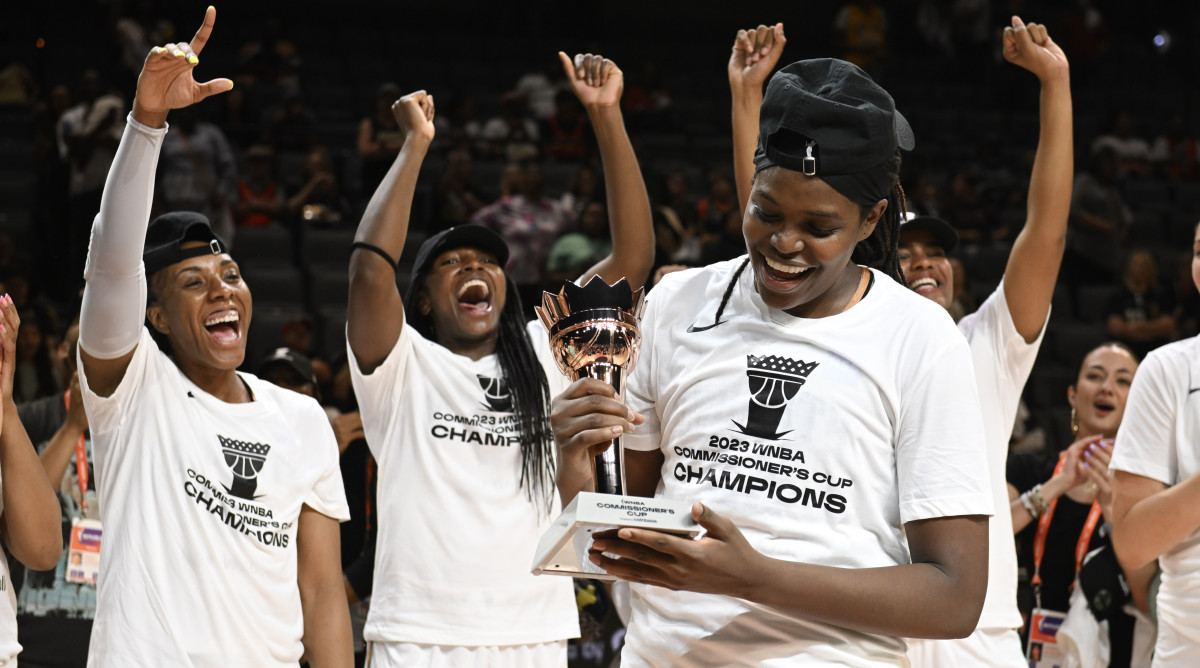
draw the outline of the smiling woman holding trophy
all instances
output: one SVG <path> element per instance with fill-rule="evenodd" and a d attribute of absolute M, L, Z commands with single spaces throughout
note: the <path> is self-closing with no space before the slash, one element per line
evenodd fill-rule
<path fill-rule="evenodd" d="M 396 260 L 403 251 L 418 172 L 434 135 L 434 98 L 421 90 L 399 99 L 392 107 L 405 140 L 397 159 L 372 197 L 358 230 L 351 259 L 348 334 L 352 377 L 368 442 L 379 465 L 377 553 L 371 608 L 364 633 L 372 666 L 476 665 L 525 667 L 566 666 L 566 640 L 579 634 L 577 612 L 568 578 L 536 578 L 530 571 L 535 545 L 560 508 L 554 489 L 555 456 L 548 418 L 550 396 L 567 385 L 552 359 L 547 334 L 540 322 L 525 323 L 515 285 L 503 269 L 509 251 L 504 239 L 477 224 L 454 227 L 429 237 L 417 252 L 407 295 L 402 300 L 396 285 Z M 614 64 L 598 55 L 559 56 L 573 90 L 588 111 L 599 145 L 606 181 L 614 251 L 585 274 L 616 284 L 621 277 L 640 288 L 652 265 L 654 245 L 649 200 L 618 107 L 624 79 Z"/>
<path fill-rule="evenodd" d="M 565 503 L 593 484 L 589 457 L 623 433 L 629 494 L 687 502 L 706 533 L 696 540 L 632 527 L 595 534 L 590 559 L 609 574 L 632 583 L 632 612 L 621 666 L 904 666 L 905 637 L 962 637 L 974 630 L 986 591 L 988 517 L 993 511 L 983 447 L 983 427 L 968 347 L 943 309 L 905 288 L 896 246 L 905 203 L 899 185 L 900 151 L 914 148 L 912 132 L 887 93 L 850 62 L 822 59 L 795 62 L 773 75 L 762 102 L 753 186 L 742 226 L 748 254 L 739 259 L 668 275 L 647 297 L 640 358 L 626 385 L 628 407 L 602 382 L 584 377 L 555 399 L 552 420 L 560 450 L 558 484 Z"/>

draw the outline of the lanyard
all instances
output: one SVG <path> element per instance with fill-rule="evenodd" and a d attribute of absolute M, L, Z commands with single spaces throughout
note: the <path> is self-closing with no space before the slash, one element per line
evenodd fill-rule
<path fill-rule="evenodd" d="M 1045 550 L 1045 544 L 1050 524 L 1057 505 L 1058 498 L 1049 503 L 1049 508 L 1040 516 L 1033 546 L 1034 572 L 1031 582 L 1033 586 L 1036 599 L 1036 607 L 1041 608 L 1041 585 L 1040 568 Z M 1093 501 L 1088 515 L 1076 545 L 1075 554 L 1075 573 L 1078 574 L 1092 536 L 1102 514 L 1098 501 Z M 1053 476 L 1059 475 L 1064 467 L 1065 454 L 1059 460 L 1054 470 Z"/>
<path fill-rule="evenodd" d="M 86 495 L 89 478 L 89 474 L 86 459 L 85 435 L 81 433 L 75 447 L 75 457 L 77 472 L 77 476 L 80 486 L 81 493 L 80 502 L 80 506 L 83 511 L 87 511 L 86 500 Z M 65 406 L 69 411 L 70 405 L 70 391 L 64 392 L 64 402 Z"/>

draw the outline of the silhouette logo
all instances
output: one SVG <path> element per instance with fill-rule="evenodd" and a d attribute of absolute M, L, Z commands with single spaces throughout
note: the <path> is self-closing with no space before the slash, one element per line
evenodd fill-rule
<path fill-rule="evenodd" d="M 495 412 L 512 412 L 512 397 L 507 382 L 502 378 L 493 378 L 477 375 L 480 385 L 484 392 L 485 406 L 488 410 Z"/>
<path fill-rule="evenodd" d="M 234 496 L 248 500 L 253 500 L 257 487 L 257 476 L 265 463 L 266 458 L 271 446 L 267 444 L 257 443 L 250 443 L 218 435 L 225 461 L 233 473 L 233 484 L 225 487 L 227 492 Z"/>
<path fill-rule="evenodd" d="M 819 364 L 818 362 L 806 362 L 778 356 L 763 356 L 747 355 L 747 372 L 750 394 L 746 424 L 734 422 L 740 432 L 746 435 L 765 439 L 778 440 L 792 431 L 777 432 L 780 421 L 789 401 L 793 399 L 808 377 Z"/>

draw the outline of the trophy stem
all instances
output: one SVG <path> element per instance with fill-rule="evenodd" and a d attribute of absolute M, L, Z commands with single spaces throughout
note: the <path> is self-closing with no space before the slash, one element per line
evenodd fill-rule
<path fill-rule="evenodd" d="M 625 491 L 624 462 L 624 455 L 619 438 L 613 438 L 609 448 L 594 457 L 594 473 L 595 491 L 599 493 L 623 495 Z M 588 377 L 603 381 L 613 387 L 619 400 L 624 401 L 623 367 L 597 361 L 579 370 L 580 377 Z"/>

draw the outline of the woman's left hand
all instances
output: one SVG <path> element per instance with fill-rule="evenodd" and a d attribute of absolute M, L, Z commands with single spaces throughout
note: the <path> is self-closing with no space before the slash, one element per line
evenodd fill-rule
<path fill-rule="evenodd" d="M 704 536 L 696 540 L 651 530 L 624 528 L 597 533 L 589 554 L 591 561 L 622 580 L 665 587 L 669 589 L 744 597 L 757 560 L 763 556 L 753 549 L 737 527 L 727 518 L 697 502 L 692 507 L 693 519 L 707 531 Z"/>
<path fill-rule="evenodd" d="M 1105 520 L 1111 522 L 1113 495 L 1112 481 L 1109 475 L 1108 466 L 1111 460 L 1112 450 L 1114 444 L 1113 440 L 1100 440 L 1084 450 L 1081 465 L 1091 483 L 1095 485 L 1097 490 L 1096 499 L 1100 504 Z"/>

